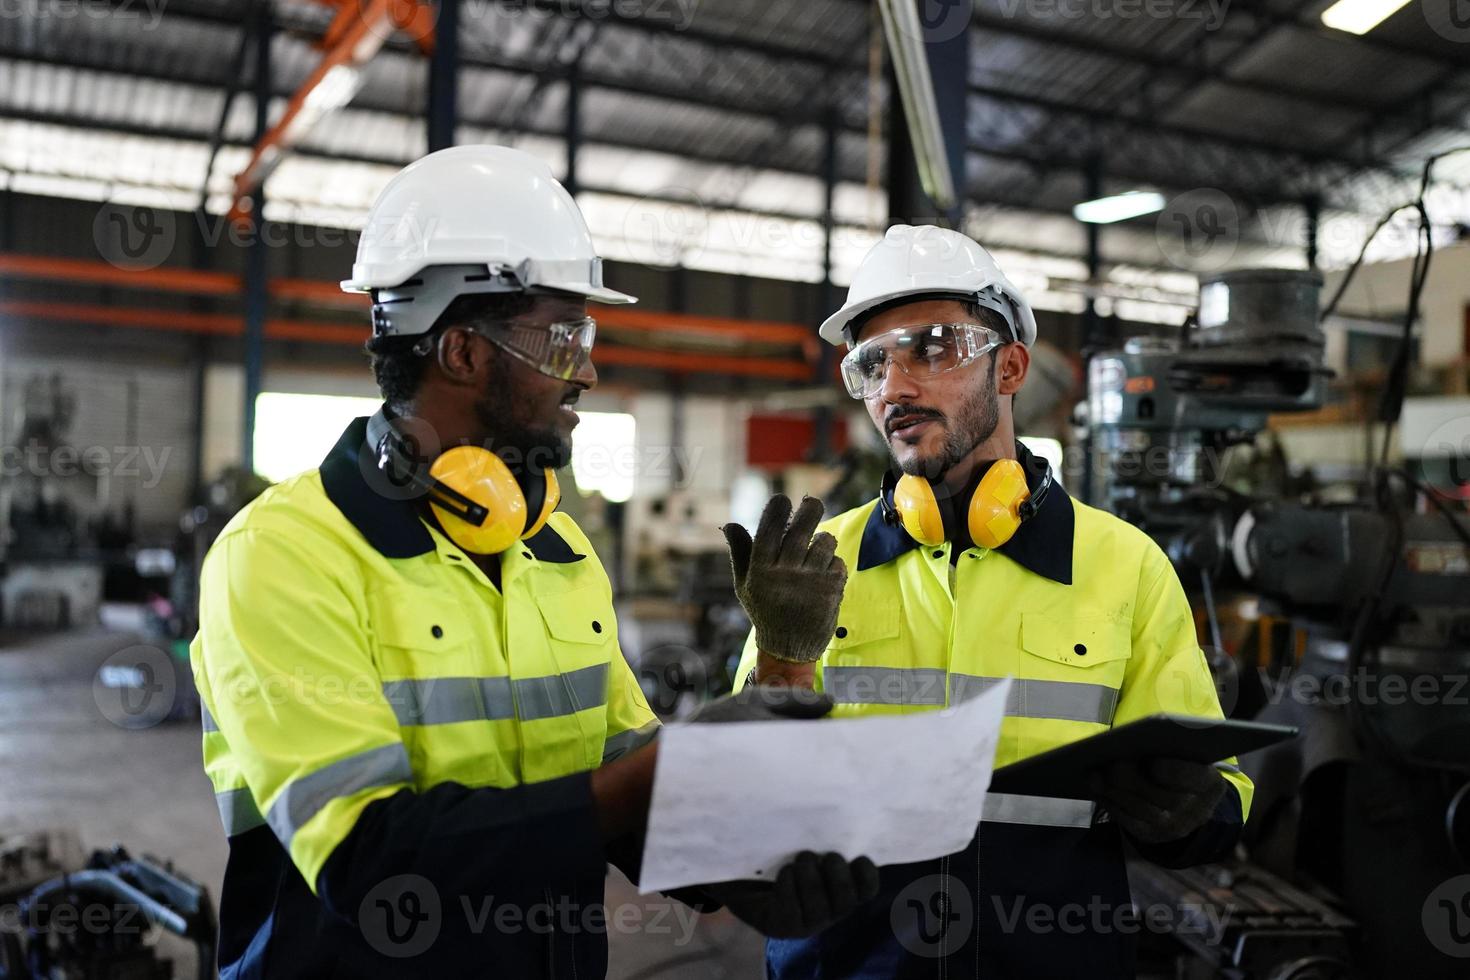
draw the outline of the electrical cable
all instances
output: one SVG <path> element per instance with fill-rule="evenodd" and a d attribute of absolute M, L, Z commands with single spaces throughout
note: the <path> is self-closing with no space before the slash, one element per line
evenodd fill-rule
<path fill-rule="evenodd" d="M 1470 151 L 1470 146 L 1459 146 L 1431 155 L 1423 165 L 1417 194 L 1412 201 L 1391 208 L 1373 228 L 1320 316 L 1323 322 L 1334 313 L 1363 262 L 1369 247 L 1378 234 L 1402 211 L 1415 210 L 1419 218 L 1403 332 L 1380 397 L 1377 420 L 1385 425 L 1379 467 L 1386 466 L 1394 427 L 1398 420 L 1407 388 L 1410 346 L 1414 324 L 1433 253 L 1432 225 L 1425 201 L 1431 182 L 1434 164 L 1447 157 Z M 1373 458 L 1372 419 L 1367 420 L 1369 437 L 1366 441 L 1367 459 L 1371 467 Z"/>

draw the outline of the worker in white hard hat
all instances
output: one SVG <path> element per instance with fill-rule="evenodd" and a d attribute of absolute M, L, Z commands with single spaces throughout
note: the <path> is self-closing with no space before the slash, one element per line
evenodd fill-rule
<path fill-rule="evenodd" d="M 608 964 L 603 881 L 610 859 L 636 880 L 658 746 L 658 725 L 620 648 L 609 579 L 582 530 L 558 510 L 557 470 L 568 464 L 577 398 L 596 383 L 588 302 L 629 303 L 634 298 L 607 287 L 583 216 L 543 162 L 512 148 L 467 145 L 434 153 L 393 177 L 372 208 L 347 288 L 371 296 L 373 336 L 367 347 L 385 404 L 374 416 L 353 421 L 319 467 L 269 489 L 229 523 L 203 563 L 200 628 L 190 653 L 204 709 L 203 762 L 216 794 L 230 850 L 220 909 L 219 965 L 222 977 L 602 977 Z M 877 872 L 870 861 L 809 853 L 797 856 L 771 883 L 713 887 L 682 896 L 705 909 L 720 903 L 768 935 L 808 935 L 876 893 Z M 695 721 L 820 717 L 831 700 L 751 692 L 709 704 Z"/>
<path fill-rule="evenodd" d="M 847 348 L 840 370 L 850 396 L 862 401 L 892 456 L 892 467 L 872 501 L 823 523 L 811 550 L 849 571 L 841 594 L 808 593 L 802 629 L 794 628 L 791 611 L 760 586 L 761 534 L 791 510 L 784 498 L 773 499 L 754 542 L 738 527 L 727 528 L 738 592 L 754 625 L 738 672 L 741 684 L 815 688 L 836 699 L 835 716 L 899 714 L 940 709 L 1013 677 L 994 765 L 1002 766 L 1156 712 L 1220 718 L 1221 711 L 1185 594 L 1167 557 L 1144 532 L 1071 498 L 1045 463 L 1016 440 L 1011 401 L 1024 385 L 1037 326 L 1031 307 L 983 248 L 955 230 L 901 225 L 891 228 L 858 266 L 845 305 L 821 324 L 821 338 Z M 1134 920 L 1123 859 L 1124 840 L 1150 859 L 1172 868 L 1216 859 L 1230 852 L 1250 803 L 1252 784 L 1231 761 L 1210 765 L 1171 759 L 1162 745 L 1157 759 L 1118 765 L 1099 776 L 1090 799 L 1058 799 L 991 793 L 971 846 L 943 859 L 883 869 L 880 896 L 817 936 L 768 942 L 768 975 L 778 979 L 918 977 L 1132 978 Z M 815 528 L 821 504 L 808 500 L 800 510 Z"/>

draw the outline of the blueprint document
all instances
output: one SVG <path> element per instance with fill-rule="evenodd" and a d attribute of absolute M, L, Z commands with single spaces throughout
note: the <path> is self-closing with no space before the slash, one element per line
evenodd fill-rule
<path fill-rule="evenodd" d="M 1009 678 L 957 707 L 908 715 L 802 721 L 673 725 L 662 731 L 639 886 L 644 892 L 739 879 L 770 879 L 801 850 L 836 851 L 850 859 L 865 855 L 880 865 L 926 860 L 959 851 L 969 843 L 980 821 L 1010 682 Z"/>

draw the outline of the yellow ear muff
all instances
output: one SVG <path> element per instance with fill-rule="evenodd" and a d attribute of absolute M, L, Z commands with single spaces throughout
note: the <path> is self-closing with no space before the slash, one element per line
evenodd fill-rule
<path fill-rule="evenodd" d="M 1023 468 L 1015 459 L 1001 459 L 992 464 L 983 477 L 972 496 L 968 513 L 968 527 L 972 541 L 977 545 L 989 549 L 997 548 L 1012 537 L 1021 523 L 1020 507 L 1030 496 Z"/>
<path fill-rule="evenodd" d="M 510 548 L 516 541 L 538 532 L 559 503 L 560 491 L 553 470 L 545 470 L 546 490 L 538 514 L 530 515 L 525 493 L 507 465 L 495 453 L 478 446 L 458 446 L 448 450 L 435 459 L 429 470 L 429 477 L 436 485 L 429 495 L 430 506 L 441 527 L 453 541 L 468 552 L 479 554 L 495 554 Z M 483 520 L 476 521 L 476 508 L 483 510 Z"/>
<path fill-rule="evenodd" d="M 924 545 L 935 546 L 943 543 L 946 537 L 942 515 L 932 487 L 928 481 L 921 476 L 905 475 L 898 480 L 893 492 L 893 505 L 905 530 L 915 540 Z"/>

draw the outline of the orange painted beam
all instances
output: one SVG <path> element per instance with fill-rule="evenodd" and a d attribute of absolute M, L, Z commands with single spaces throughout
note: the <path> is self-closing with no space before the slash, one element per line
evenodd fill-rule
<path fill-rule="evenodd" d="M 0 301 L 0 315 L 58 322 L 80 323 L 153 330 L 227 336 L 244 335 L 244 317 L 232 314 L 216 314 L 120 307 L 97 304 L 63 303 L 40 301 Z M 594 364 L 621 365 L 686 374 L 721 374 L 805 382 L 811 380 L 811 368 L 799 360 L 650 350 L 599 343 L 594 352 Z M 267 339 L 360 345 L 367 339 L 367 325 L 272 319 L 264 325 Z"/>
<path fill-rule="evenodd" d="M 233 274 L 162 266 L 150 269 L 126 270 L 105 262 L 0 253 L 0 273 L 50 281 L 72 282 L 208 296 L 238 296 L 244 288 L 241 278 Z M 817 359 L 818 342 L 814 328 L 795 323 L 676 313 L 621 306 L 596 306 L 594 318 L 611 333 L 624 331 L 800 346 L 809 361 Z M 366 295 L 343 293 L 335 282 L 283 278 L 271 280 L 269 288 L 272 297 L 366 312 L 368 301 Z"/>
<path fill-rule="evenodd" d="M 130 308 L 96 304 L 64 303 L 37 301 L 0 301 L 0 314 L 63 322 L 87 323 L 111 326 L 227 336 L 243 335 L 244 319 L 238 315 Z M 267 338 L 318 342 L 363 344 L 367 332 L 365 326 L 282 319 L 267 320 L 266 333 Z"/>
<path fill-rule="evenodd" d="M 815 336 L 815 331 L 799 324 L 781 322 L 746 320 L 733 318 L 680 314 L 645 310 L 634 306 L 597 306 L 592 314 L 600 326 L 612 328 L 626 327 L 656 332 L 673 332 L 728 339 L 733 338 L 759 342 L 801 345 Z"/>
<path fill-rule="evenodd" d="M 594 365 L 621 365 L 692 374 L 707 373 L 760 377 L 796 381 L 811 381 L 812 370 L 805 362 L 725 355 L 715 356 L 684 352 L 658 351 L 598 344 L 593 353 Z"/>
<path fill-rule="evenodd" d="M 163 292 L 214 295 L 238 294 L 243 287 L 240 277 L 227 273 L 165 267 L 143 270 L 130 270 L 104 262 L 7 253 L 0 253 L 0 274 L 51 281 L 74 282 L 130 288 L 148 288 Z"/>
<path fill-rule="evenodd" d="M 246 166 L 235 178 L 235 199 L 229 215 L 231 221 L 239 224 L 251 221 L 249 210 L 251 196 L 290 149 L 305 135 L 323 114 L 347 103 L 356 90 L 361 67 L 375 56 L 392 32 L 396 20 L 405 20 L 411 16 L 411 11 L 400 13 L 398 7 L 413 7 L 412 0 L 364 0 L 360 3 L 341 5 L 326 33 L 326 47 L 322 59 L 290 99 L 281 117 L 257 143 Z"/>

